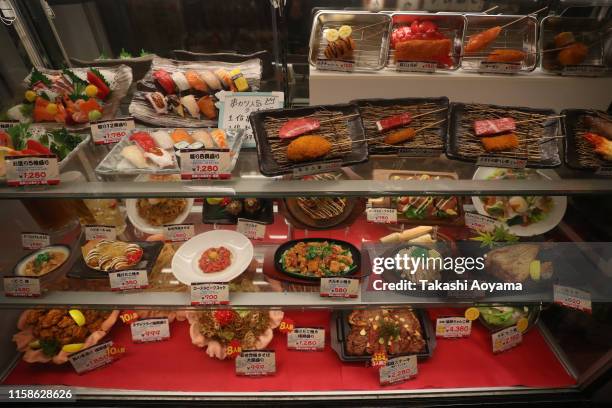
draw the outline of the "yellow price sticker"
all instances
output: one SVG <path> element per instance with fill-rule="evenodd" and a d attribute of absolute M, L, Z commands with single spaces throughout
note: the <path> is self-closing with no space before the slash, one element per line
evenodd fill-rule
<path fill-rule="evenodd" d="M 475 307 L 471 307 L 467 309 L 466 308 L 465 315 L 464 313 L 466 319 L 470 321 L 474 321 L 474 320 L 478 319 L 478 318 L 480 314 L 479 310 Z"/>
<path fill-rule="evenodd" d="M 525 332 L 527 330 L 529 323 L 528 319 L 524 317 L 521 317 L 517 322 L 516 327 L 517 325 L 517 329 L 521 332 Z"/>

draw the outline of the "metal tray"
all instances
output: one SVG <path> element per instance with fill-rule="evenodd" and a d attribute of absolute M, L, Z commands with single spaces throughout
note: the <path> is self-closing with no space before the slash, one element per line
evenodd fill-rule
<path fill-rule="evenodd" d="M 159 130 L 173 131 L 176 128 L 137 128 L 115 145 L 95 169 L 95 173 L 103 177 L 122 176 L 128 176 L 130 177 L 142 174 L 155 174 L 159 175 L 168 174 L 180 174 L 180 164 L 179 159 L 174 153 L 174 151 L 170 151 L 174 159 L 174 166 L 161 169 L 153 169 L 151 168 L 141 169 L 134 167 L 121 156 L 121 150 L 125 147 L 134 143 L 129 140 L 131 134 L 138 131 L 153 132 Z M 232 155 L 230 165 L 228 172 L 232 171 L 236 164 L 243 140 L 243 131 L 226 130 L 226 134 Z M 186 129 L 189 134 L 197 129 Z"/>
<path fill-rule="evenodd" d="M 330 277 L 347 277 L 356 274 L 361 268 L 361 259 L 359 250 L 352 244 L 348 242 L 340 240 L 323 238 L 306 238 L 302 239 L 288 241 L 280 245 L 276 250 L 274 256 L 274 265 L 277 270 L 278 271 L 291 277 L 311 281 L 320 281 L 320 277 L 309 276 L 287 271 L 283 268 L 281 257 L 284 252 L 300 242 L 328 242 L 331 244 L 338 244 L 348 249 L 351 253 L 353 261 L 353 267 L 347 271 L 339 275 L 329 276 Z"/>
<path fill-rule="evenodd" d="M 391 22 L 391 16 L 381 13 L 338 11 L 320 11 L 314 17 L 309 45 L 309 63 L 316 67 L 318 59 L 325 59 L 324 53 L 327 43 L 323 36 L 323 31 L 328 28 L 338 28 L 343 25 L 350 25 L 353 30 L 352 38 L 355 42 L 355 48 L 353 55 L 355 71 L 374 71 L 382 69 L 386 65 L 388 53 Z"/>
<path fill-rule="evenodd" d="M 226 212 L 221 209 L 220 205 L 210 205 L 205 198 L 203 201 L 202 212 L 202 222 L 205 224 L 212 224 L 235 225 L 239 218 L 243 218 L 267 224 L 271 224 L 274 222 L 273 201 L 268 199 L 260 199 L 261 208 L 253 213 L 250 213 L 244 210 L 244 199 L 230 197 L 231 200 L 239 200 L 243 205 L 243 209 L 239 214 L 235 216 Z"/>
<path fill-rule="evenodd" d="M 604 112 L 599 111 L 580 109 L 568 109 L 561 112 L 565 116 L 562 121 L 565 135 L 564 158 L 565 164 L 572 169 L 595 171 L 603 166 L 612 166 L 612 162 L 604 160 L 594 151 L 594 147 L 581 136 L 589 130 L 583 124 L 581 119 L 585 116 L 590 116 L 603 115 L 612 119 L 612 117 Z"/>
<path fill-rule="evenodd" d="M 540 24 L 539 48 L 542 54 L 540 61 L 542 72 L 550 74 L 560 74 L 569 73 L 556 60 L 557 52 L 546 52 L 546 50 L 556 48 L 554 44 L 554 37 L 561 32 L 569 31 L 573 33 L 577 41 L 583 42 L 589 47 L 586 59 L 579 65 L 570 66 L 572 70 L 571 75 L 595 76 L 612 75 L 612 47 L 605 45 L 612 42 L 612 22 L 605 20 L 598 21 L 594 18 L 578 17 L 546 16 Z M 591 68 L 598 68 L 592 71 Z"/>
<path fill-rule="evenodd" d="M 451 57 L 454 64 L 448 67 L 438 64 L 436 70 L 443 71 L 452 71 L 458 69 L 461 65 L 465 29 L 467 25 L 467 19 L 464 14 L 456 13 L 436 13 L 436 14 L 417 12 L 395 12 L 391 14 L 392 18 L 392 27 L 390 37 L 394 29 L 400 26 L 409 25 L 415 20 L 428 20 L 434 22 L 438 27 L 440 32 L 446 35 L 452 42 L 452 52 Z M 389 44 L 389 50 L 387 63 L 387 67 L 393 69 L 397 68 L 394 59 L 394 50 Z"/>
<path fill-rule="evenodd" d="M 479 151 L 474 153 L 461 152 L 461 148 L 478 137 L 472 134 L 472 123 L 463 123 L 464 111 L 472 104 L 456 103 L 450 103 L 450 120 L 449 129 L 446 142 L 446 154 L 448 158 L 469 162 L 477 162 L 479 156 L 484 155 L 489 156 L 524 159 L 524 155 L 511 153 L 487 153 L 478 140 Z M 530 159 L 527 160 L 527 167 L 532 168 L 552 168 L 560 166 L 561 162 L 558 144 L 556 139 L 552 139 L 542 143 L 535 141 L 530 142 L 537 150 L 542 157 L 538 160 Z M 556 136 L 561 129 L 560 121 L 557 117 L 556 119 L 550 119 L 548 123 L 544 125 L 540 136 L 541 138 Z M 539 113 L 549 115 L 555 115 L 555 111 L 547 109 L 539 109 L 523 107 L 519 107 L 492 105 L 485 105 L 490 107 L 504 110 L 511 109 L 529 113 Z"/>
<path fill-rule="evenodd" d="M 303 117 L 321 111 L 339 112 L 346 116 L 351 115 L 359 115 L 358 107 L 353 104 L 339 104 L 337 105 L 324 105 L 285 109 L 262 110 L 251 113 L 249 119 L 252 127 L 257 150 L 260 172 L 267 176 L 274 176 L 291 173 L 296 169 L 312 165 L 331 165 L 338 161 L 340 166 L 346 166 L 360 163 L 366 161 L 368 157 L 367 145 L 365 139 L 365 130 L 360 116 L 355 116 L 347 119 L 348 135 L 340 135 L 348 138 L 353 142 L 349 153 L 336 157 L 324 158 L 292 164 L 278 164 L 271 153 L 270 139 L 277 137 L 267 133 L 264 123 L 267 118 L 282 119 L 290 119 Z M 321 126 L 321 128 L 328 127 L 333 128 L 334 124 L 341 121 L 336 121 Z M 280 143 L 288 145 L 293 138 Z M 332 169 L 324 169 L 320 172 L 328 172 Z"/>
<path fill-rule="evenodd" d="M 408 98 L 386 99 L 362 99 L 354 100 L 349 102 L 358 105 L 368 141 L 368 151 L 370 155 L 392 155 L 418 157 L 417 151 L 422 151 L 422 156 L 426 157 L 431 155 L 442 154 L 444 151 L 444 143 L 448 128 L 448 114 L 449 100 L 446 96 L 436 98 Z M 369 140 L 382 134 L 377 129 L 373 119 L 369 119 L 365 109 L 369 105 L 383 107 L 389 107 L 395 105 L 403 105 L 410 106 L 410 109 L 405 109 L 414 115 L 432 110 L 441 109 L 445 107 L 448 109 L 427 116 L 428 118 L 435 117 L 436 121 L 446 119 L 446 121 L 441 123 L 435 127 L 428 129 L 416 136 L 414 140 L 395 146 L 376 144 Z M 418 117 L 407 126 L 411 127 L 420 128 L 424 117 Z M 434 104 L 439 106 L 425 109 L 423 106 L 420 106 L 426 104 Z M 386 116 L 390 116 L 395 113 L 388 112 Z M 426 139 L 425 135 L 430 135 Z"/>
<path fill-rule="evenodd" d="M 367 362 L 371 360 L 371 355 L 356 356 L 347 354 L 345 347 L 345 342 L 351 327 L 348 322 L 348 317 L 351 312 L 350 310 L 337 310 L 332 313 L 330 328 L 331 347 L 336 351 L 341 361 L 350 362 Z M 416 355 L 419 361 L 426 360 L 432 356 L 436 345 L 435 333 L 431 322 L 425 310 L 417 309 L 412 309 L 421 326 L 422 335 L 425 342 L 425 349 L 418 353 L 409 353 L 389 355 L 390 358 L 408 355 Z"/>
<path fill-rule="evenodd" d="M 502 26 L 518 19 L 523 18 L 522 20 L 515 23 L 507 28 L 503 29 L 499 36 L 485 49 L 480 51 L 474 55 L 464 54 L 461 63 L 461 68 L 467 71 L 471 71 L 478 72 L 482 61 L 486 59 L 488 53 L 494 49 L 520 49 L 527 53 L 525 60 L 521 65 L 520 71 L 525 72 L 530 72 L 534 70 L 537 64 L 537 19 L 533 16 L 509 15 L 466 14 L 467 24 L 464 36 L 464 48 L 467 43 L 469 37 L 478 33 L 496 26 Z"/>
<path fill-rule="evenodd" d="M 143 255 L 140 263 L 130 268 L 130 270 L 145 269 L 149 275 L 150 274 L 164 245 L 164 242 L 159 241 L 147 242 L 133 242 L 140 246 L 143 250 Z M 81 254 L 70 270 L 66 275 L 68 278 L 83 279 L 108 279 L 108 273 L 91 268 L 86 264 L 82 254 Z"/>

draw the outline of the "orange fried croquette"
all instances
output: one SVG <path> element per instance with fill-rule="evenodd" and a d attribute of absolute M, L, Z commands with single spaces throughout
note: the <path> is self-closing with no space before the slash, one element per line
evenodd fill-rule
<path fill-rule="evenodd" d="M 317 135 L 306 135 L 297 138 L 290 143 L 287 147 L 287 159 L 291 161 L 298 162 L 316 159 L 329 153 L 333 145 L 327 140 L 321 136 Z"/>

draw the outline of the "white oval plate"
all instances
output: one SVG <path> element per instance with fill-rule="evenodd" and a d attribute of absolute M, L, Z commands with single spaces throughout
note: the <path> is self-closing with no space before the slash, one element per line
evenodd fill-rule
<path fill-rule="evenodd" d="M 138 199 L 126 199 L 126 207 L 127 215 L 131 223 L 139 230 L 148 234 L 163 234 L 163 226 L 154 226 L 149 223 L 139 215 L 136 204 Z M 187 204 L 183 212 L 178 215 L 174 220 L 167 224 L 180 224 L 188 217 L 194 202 L 194 198 L 186 198 Z"/>
<path fill-rule="evenodd" d="M 244 235 L 234 231 L 228 230 L 213 230 L 195 236 L 183 244 L 175 254 L 172 260 L 171 266 L 174 274 L 177 279 L 184 284 L 189 285 L 193 283 L 208 282 L 227 282 L 235 278 L 247 269 L 253 259 L 254 249 L 250 240 Z M 225 269 L 221 271 L 213 273 L 204 273 L 199 267 L 198 263 L 201 256 L 204 251 L 212 247 L 218 247 L 220 246 L 226 247 L 231 253 L 231 264 Z"/>
<path fill-rule="evenodd" d="M 509 231 L 516 236 L 527 237 L 543 234 L 549 231 L 558 225 L 563 218 L 567 207 L 567 196 L 551 196 L 553 203 L 553 207 L 547 217 L 542 221 L 525 226 L 519 225 L 508 226 Z M 473 175 L 473 180 L 486 180 L 498 169 L 490 167 L 479 167 Z M 535 170 L 535 175 L 545 179 L 556 180 L 561 179 L 554 170 L 547 169 Z M 472 202 L 477 212 L 482 215 L 491 216 L 485 211 L 483 203 L 479 196 L 472 196 Z"/>

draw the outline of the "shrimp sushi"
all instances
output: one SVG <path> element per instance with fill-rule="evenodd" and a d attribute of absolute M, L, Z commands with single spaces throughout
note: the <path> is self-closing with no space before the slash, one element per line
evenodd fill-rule
<path fill-rule="evenodd" d="M 206 92 L 210 92 L 210 90 L 206 83 L 195 70 L 187 70 L 184 74 L 191 88 L 199 91 Z"/>
<path fill-rule="evenodd" d="M 189 82 L 188 82 L 186 77 L 185 76 L 182 72 L 177 71 L 177 72 L 172 73 L 171 77 L 179 91 L 185 91 L 189 89 L 190 87 Z"/>
<path fill-rule="evenodd" d="M 209 132 L 205 131 L 207 130 L 200 130 L 195 131 L 192 135 L 192 138 L 202 143 L 206 149 L 215 148 L 215 144 Z"/>
<path fill-rule="evenodd" d="M 225 132 L 221 129 L 216 129 L 211 132 L 211 136 L 213 139 L 216 145 L 216 147 L 221 148 L 228 148 L 227 138 Z"/>
<path fill-rule="evenodd" d="M 221 68 L 216 70 L 215 69 L 214 73 L 221 81 L 225 89 L 235 92 L 237 91 L 237 89 L 233 82 L 229 73 L 229 72 L 224 69 Z"/>
<path fill-rule="evenodd" d="M 205 71 L 200 71 L 199 73 L 201 77 L 212 91 L 218 91 L 223 89 L 221 83 L 217 77 L 213 72 L 207 70 Z"/>
<path fill-rule="evenodd" d="M 161 130 L 159 130 L 152 133 L 151 134 L 152 138 L 153 138 L 157 145 L 163 149 L 170 149 L 173 147 L 174 143 L 168 132 Z"/>
<path fill-rule="evenodd" d="M 200 110 L 194 96 L 192 95 L 188 95 L 183 97 L 180 99 L 181 104 L 188 112 L 192 117 L 196 119 L 200 119 Z"/>
<path fill-rule="evenodd" d="M 171 134 L 170 136 L 175 144 L 176 143 L 183 141 L 188 143 L 189 144 L 193 143 L 193 139 L 189 134 L 188 132 L 183 129 L 175 129 Z"/>
<path fill-rule="evenodd" d="M 130 145 L 123 148 L 121 152 L 121 156 L 128 160 L 134 167 L 139 168 L 145 168 L 149 167 L 147 164 L 146 159 L 140 148 L 135 145 Z"/>

